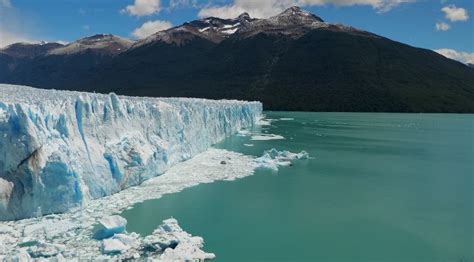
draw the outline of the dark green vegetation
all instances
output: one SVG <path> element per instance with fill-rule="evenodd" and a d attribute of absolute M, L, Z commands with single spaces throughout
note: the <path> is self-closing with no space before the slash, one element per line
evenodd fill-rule
<path fill-rule="evenodd" d="M 183 47 L 160 43 L 135 50 L 114 60 L 110 66 L 104 68 L 98 76 L 91 84 L 97 90 L 105 92 L 113 90 L 122 94 L 159 96 L 186 96 L 216 98 L 234 98 L 263 101 L 265 108 L 275 110 L 325 111 L 453 112 L 474 112 L 474 71 L 462 64 L 444 57 L 428 50 L 415 48 L 385 39 L 321 30 L 316 30 L 296 40 L 282 36 L 260 34 L 252 38 L 227 40 L 217 45 L 201 40 L 197 40 Z"/>
<path fill-rule="evenodd" d="M 321 28 L 310 31 L 298 38 L 276 33 L 261 33 L 248 37 L 241 37 L 237 34 L 218 43 L 199 37 L 195 37 L 180 45 L 158 41 L 131 49 L 116 56 L 110 56 L 92 52 L 86 52 L 69 55 L 51 55 L 25 59 L 13 69 L 8 69 L 9 56 L 0 57 L 0 82 L 29 85 L 37 87 L 102 92 L 113 92 L 126 95 L 151 96 L 186 96 L 210 98 L 230 98 L 262 101 L 266 109 L 274 110 L 387 112 L 474 112 L 474 70 L 463 64 L 444 57 L 432 51 L 413 47 L 371 34 Z"/>

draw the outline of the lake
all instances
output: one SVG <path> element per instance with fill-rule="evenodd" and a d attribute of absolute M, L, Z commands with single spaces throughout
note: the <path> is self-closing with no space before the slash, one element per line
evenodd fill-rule
<path fill-rule="evenodd" d="M 175 194 L 137 204 L 122 214 L 128 221 L 127 229 L 147 236 L 166 218 L 175 217 L 187 232 L 204 237 L 206 251 L 215 253 L 218 261 L 454 261 L 474 261 L 474 115 L 440 114 L 328 113 L 279 112 L 265 112 L 267 118 L 276 119 L 271 126 L 263 126 L 259 131 L 284 136 L 284 140 L 251 141 L 249 137 L 233 136 L 220 143 L 216 147 L 261 157 L 264 150 L 273 148 L 295 152 L 307 151 L 312 158 L 305 160 L 296 160 L 293 166 L 283 167 L 276 173 L 266 170 L 259 170 L 252 176 L 232 182 L 218 182 L 196 186 Z"/>

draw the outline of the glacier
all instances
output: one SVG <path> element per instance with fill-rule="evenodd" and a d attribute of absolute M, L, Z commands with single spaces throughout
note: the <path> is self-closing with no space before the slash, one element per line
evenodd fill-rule
<path fill-rule="evenodd" d="M 258 102 L 250 102 L 231 100 L 214 100 L 183 98 L 151 98 L 119 96 L 115 94 L 105 94 L 37 89 L 31 87 L 0 84 L 0 220 L 10 220 L 63 212 L 82 206 L 90 201 L 116 193 L 126 188 L 137 185 L 148 179 L 162 174 L 171 167 L 198 154 L 228 136 L 253 126 L 262 115 L 262 104 Z"/>

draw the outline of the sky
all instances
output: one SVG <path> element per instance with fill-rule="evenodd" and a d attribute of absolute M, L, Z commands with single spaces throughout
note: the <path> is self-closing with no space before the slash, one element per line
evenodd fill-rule
<path fill-rule="evenodd" d="M 369 31 L 397 41 L 417 47 L 431 49 L 451 58 L 464 62 L 474 63 L 474 0 L 40 0 L 0 0 L 0 47 L 16 42 L 57 41 L 63 43 L 68 43 L 83 37 L 101 33 L 108 33 L 132 39 L 143 38 L 155 32 L 193 20 L 209 16 L 228 18 L 237 16 L 243 12 L 248 12 L 252 17 L 265 18 L 277 14 L 287 8 L 296 5 L 319 16 L 329 23 L 340 23 Z"/>

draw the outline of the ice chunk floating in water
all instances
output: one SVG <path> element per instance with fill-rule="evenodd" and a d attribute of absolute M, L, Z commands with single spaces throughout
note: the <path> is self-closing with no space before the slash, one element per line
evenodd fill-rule
<path fill-rule="evenodd" d="M 306 151 L 302 151 L 299 153 L 293 153 L 286 150 L 282 151 L 279 151 L 273 148 L 273 149 L 265 151 L 262 156 L 254 160 L 255 167 L 258 168 L 270 169 L 274 171 L 278 171 L 278 166 L 290 166 L 292 160 L 299 159 L 307 159 L 309 156 Z"/>
<path fill-rule="evenodd" d="M 63 91 L 35 89 L 30 87 L 0 84 L 0 220 L 18 219 L 31 216 L 65 211 L 94 199 L 109 195 L 163 173 L 177 163 L 188 159 L 229 135 L 236 133 L 240 129 L 251 127 L 261 116 L 262 106 L 260 102 L 252 102 L 179 98 L 145 98 Z"/>
<path fill-rule="evenodd" d="M 182 229 L 178 224 L 176 219 L 171 218 L 163 221 L 163 224 L 158 227 L 152 234 L 143 238 L 134 233 L 128 234 L 116 234 L 110 238 L 102 240 L 102 253 L 109 256 L 103 258 L 108 260 L 112 259 L 120 261 L 140 258 L 145 257 L 148 259 L 158 259 L 158 261 L 202 261 L 215 258 L 214 253 L 207 253 L 202 250 L 204 242 L 203 238 L 191 235 Z"/>
<path fill-rule="evenodd" d="M 272 140 L 279 140 L 286 139 L 283 136 L 274 134 L 262 134 L 258 135 L 253 135 L 251 138 L 251 140 L 259 141 Z"/>

